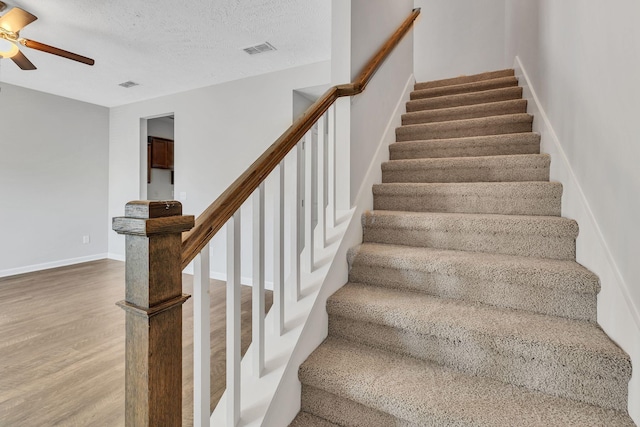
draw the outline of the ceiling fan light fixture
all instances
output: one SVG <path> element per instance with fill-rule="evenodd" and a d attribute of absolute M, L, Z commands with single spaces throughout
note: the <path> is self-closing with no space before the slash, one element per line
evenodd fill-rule
<path fill-rule="evenodd" d="M 16 44 L 10 41 L 0 37 L 0 58 L 11 58 L 19 53 L 19 49 Z"/>

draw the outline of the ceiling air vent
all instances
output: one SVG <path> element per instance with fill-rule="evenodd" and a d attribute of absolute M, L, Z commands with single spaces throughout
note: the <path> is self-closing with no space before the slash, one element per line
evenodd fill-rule
<path fill-rule="evenodd" d="M 138 83 L 131 81 L 125 81 L 127 82 L 120 83 L 119 86 L 126 88 L 130 88 L 139 85 Z"/>
<path fill-rule="evenodd" d="M 250 55 L 253 55 L 276 50 L 276 48 L 266 41 L 265 43 L 245 48 L 243 50 Z"/>

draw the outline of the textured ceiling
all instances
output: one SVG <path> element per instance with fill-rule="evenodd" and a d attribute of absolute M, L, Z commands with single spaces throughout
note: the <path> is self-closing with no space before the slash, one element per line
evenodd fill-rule
<path fill-rule="evenodd" d="M 330 0 L 199 0 L 179 1 L 155 0 L 151 1 L 133 0 L 4 0 L 9 8 L 16 6 L 24 9 L 40 18 L 20 31 L 22 36 L 96 59 L 93 67 L 23 47 L 22 51 L 39 69 L 34 71 L 22 71 L 9 59 L 0 59 L 0 81 L 109 107 L 301 65 L 330 59 Z M 267 41 L 276 47 L 277 51 L 250 56 L 241 49 Z M 117 85 L 130 80 L 141 84 L 128 90 Z"/>

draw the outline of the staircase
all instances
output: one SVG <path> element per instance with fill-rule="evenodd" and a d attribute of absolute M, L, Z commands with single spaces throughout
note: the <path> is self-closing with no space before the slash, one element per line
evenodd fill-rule
<path fill-rule="evenodd" d="M 631 373 L 630 359 L 596 324 L 597 276 L 574 261 L 578 223 L 560 216 L 562 184 L 549 181 L 550 156 L 540 153 L 540 136 L 532 132 L 532 120 L 512 69 L 416 84 L 390 153 L 390 161 L 382 165 L 383 183 L 374 186 L 374 210 L 363 215 L 364 243 L 349 253 L 350 281 L 328 300 L 329 336 L 301 366 L 302 409 L 291 426 L 634 426 L 627 413 L 627 388 Z"/>

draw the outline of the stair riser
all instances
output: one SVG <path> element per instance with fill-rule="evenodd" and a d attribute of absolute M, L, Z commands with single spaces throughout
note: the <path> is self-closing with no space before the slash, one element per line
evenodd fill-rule
<path fill-rule="evenodd" d="M 513 101 L 501 102 L 477 105 L 469 107 L 463 107 L 426 111 L 404 114 L 402 117 L 402 124 L 404 125 L 439 122 L 487 117 L 511 114 L 527 113 L 527 100 L 515 100 Z"/>
<path fill-rule="evenodd" d="M 431 88 L 447 86 L 463 84 L 506 77 L 511 77 L 515 75 L 514 69 L 507 69 L 494 71 L 465 76 L 462 76 L 434 81 L 426 82 L 417 82 L 414 86 L 414 90 L 428 89 Z"/>
<path fill-rule="evenodd" d="M 403 290 L 416 291 L 443 298 L 456 299 L 482 303 L 499 307 L 524 310 L 542 314 L 592 322 L 596 322 L 596 294 L 569 292 L 550 288 L 527 286 L 526 278 L 517 282 L 509 282 L 505 280 L 491 280 L 471 274 L 465 275 L 447 275 L 435 272 L 400 269 L 356 262 L 351 269 L 349 275 L 350 282 Z"/>
<path fill-rule="evenodd" d="M 340 426 L 359 427 L 385 426 L 404 427 L 418 427 L 418 425 L 395 417 L 387 413 L 376 410 L 362 404 L 353 401 L 347 398 L 338 396 L 315 387 L 303 384 L 302 389 L 302 394 L 301 409 L 306 412 L 327 420 Z"/>
<path fill-rule="evenodd" d="M 466 182 L 516 182 L 539 181 L 549 181 L 549 163 L 542 162 L 538 165 L 527 167 L 510 167 L 486 166 L 479 162 L 477 167 L 426 168 L 391 170 L 383 170 L 382 179 L 384 183 L 443 183 Z"/>
<path fill-rule="evenodd" d="M 429 98 L 452 95 L 484 91 L 508 87 L 514 87 L 518 86 L 518 80 L 514 77 L 506 77 L 465 84 L 449 86 L 413 91 L 410 95 L 410 100 Z"/>
<path fill-rule="evenodd" d="M 439 192 L 396 195 L 374 193 L 374 210 L 422 212 L 486 214 L 524 215 L 547 216 L 559 216 L 561 211 L 561 198 L 553 194 L 546 196 L 533 196 L 524 198 L 516 194 L 499 197 L 488 194 L 476 194 L 465 192 L 455 192 L 437 191 Z"/>
<path fill-rule="evenodd" d="M 564 260 L 575 260 L 575 239 L 568 237 L 549 237 L 534 235 L 488 233 L 487 234 L 411 227 L 403 228 L 390 228 L 368 224 L 364 228 L 364 242 L 370 242 L 454 250 L 525 256 Z"/>
<path fill-rule="evenodd" d="M 518 337 L 497 339 L 468 330 L 446 331 L 446 335 L 439 336 L 416 332 L 373 323 L 363 314 L 358 321 L 338 315 L 330 301 L 327 307 L 329 314 L 329 335 L 430 361 L 474 375 L 494 378 L 504 382 L 587 403 L 619 410 L 626 410 L 627 389 L 626 380 L 628 366 L 616 368 L 610 359 L 594 354 L 583 353 L 570 348 L 549 347 L 539 344 L 518 341 Z"/>
<path fill-rule="evenodd" d="M 301 411 L 296 417 L 289 425 L 289 427 L 341 427 L 336 424 L 330 422 L 307 412 Z"/>
<path fill-rule="evenodd" d="M 530 132 L 532 131 L 532 121 L 515 121 L 515 122 L 500 124 L 475 124 L 471 126 L 461 126 L 456 122 L 450 122 L 451 126 L 416 125 L 400 127 L 396 129 L 396 141 L 413 141 L 435 139 L 458 138 L 493 135 L 499 135 Z"/>
<path fill-rule="evenodd" d="M 521 99 L 523 91 L 521 87 L 515 86 L 505 88 L 455 95 L 432 98 L 419 99 L 407 102 L 406 107 L 407 113 L 412 112 L 466 106 L 517 99 Z"/>
<path fill-rule="evenodd" d="M 438 158 L 473 157 L 507 155 L 532 154 L 540 154 L 540 142 L 536 134 L 535 137 L 515 137 L 511 140 L 504 138 L 491 140 L 492 137 L 482 137 L 475 139 L 454 140 L 448 139 L 442 140 L 413 142 L 390 145 L 390 160 Z"/>

